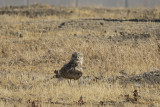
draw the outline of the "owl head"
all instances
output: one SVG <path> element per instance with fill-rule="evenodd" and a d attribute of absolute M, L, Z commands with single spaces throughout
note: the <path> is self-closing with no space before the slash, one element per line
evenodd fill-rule
<path fill-rule="evenodd" d="M 83 54 L 79 52 L 74 52 L 71 57 L 72 62 L 73 61 L 77 61 L 75 62 L 80 63 L 81 66 L 83 62 Z"/>

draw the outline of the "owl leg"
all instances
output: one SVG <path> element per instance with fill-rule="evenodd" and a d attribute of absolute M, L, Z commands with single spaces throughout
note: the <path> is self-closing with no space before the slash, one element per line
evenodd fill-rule
<path fill-rule="evenodd" d="M 69 86 L 74 86 L 72 84 L 72 80 L 70 78 L 68 81 Z"/>
<path fill-rule="evenodd" d="M 63 79 L 61 76 L 59 79 L 58 77 L 57 83 L 60 83 Z"/>

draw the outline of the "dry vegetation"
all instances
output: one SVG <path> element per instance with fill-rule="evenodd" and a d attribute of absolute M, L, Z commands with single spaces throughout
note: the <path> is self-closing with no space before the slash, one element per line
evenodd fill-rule
<path fill-rule="evenodd" d="M 93 8 L 68 8 L 33 5 L 35 6 L 23 7 L 8 7 L 0 9 L 0 88 L 0 107 L 20 107 L 24 106 L 35 107 L 36 105 L 44 107 L 49 106 L 97 106 L 138 107 L 160 107 L 160 53 L 159 49 L 160 43 L 160 24 L 157 19 L 160 19 L 160 9 L 115 9 Z M 73 83 L 73 87 L 68 85 L 67 81 L 63 81 L 59 84 L 57 83 L 57 79 L 53 78 L 53 71 L 59 69 L 70 59 L 71 54 L 76 51 L 84 53 L 84 65 L 85 69 L 82 79 Z M 138 101 L 134 101 L 133 91 L 138 89 Z M 110 19 L 117 19 L 120 21 L 114 21 Z M 149 75 L 153 74 L 151 78 L 147 76 Z M 137 19 L 131 21 L 130 19 Z M 139 22 L 136 20 L 142 20 Z"/>

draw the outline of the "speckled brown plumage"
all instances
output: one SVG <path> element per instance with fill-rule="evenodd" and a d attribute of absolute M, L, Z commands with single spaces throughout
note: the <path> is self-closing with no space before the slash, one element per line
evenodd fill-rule
<path fill-rule="evenodd" d="M 83 61 L 83 54 L 81 53 L 74 52 L 76 53 L 73 53 L 70 61 L 62 67 L 59 71 L 55 71 L 56 77 L 59 78 L 61 77 L 67 79 L 71 79 L 78 80 L 82 75 L 82 68 L 81 68 Z"/>

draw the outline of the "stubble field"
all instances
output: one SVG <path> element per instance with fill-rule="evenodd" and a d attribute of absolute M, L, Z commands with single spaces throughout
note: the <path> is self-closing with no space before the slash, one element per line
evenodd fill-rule
<path fill-rule="evenodd" d="M 47 5 L 34 5 L 27 7 L 10 7 L 0 8 L 0 88 L 0 107 L 34 107 L 73 106 L 98 107 L 96 106 L 117 107 L 160 107 L 160 19 L 160 8 L 150 9 L 127 9 L 121 8 L 117 9 L 99 8 L 80 8 L 70 7 L 66 8 L 60 7 L 54 7 Z M 63 65 L 69 61 L 73 52 L 81 52 L 84 54 L 83 75 L 79 81 L 72 81 L 72 86 L 69 86 L 67 79 L 57 84 L 57 80 L 54 76 L 54 70 L 59 70 Z M 134 89 L 138 91 L 137 101 L 135 101 L 133 94 Z M 78 100 L 82 97 L 83 101 Z"/>

